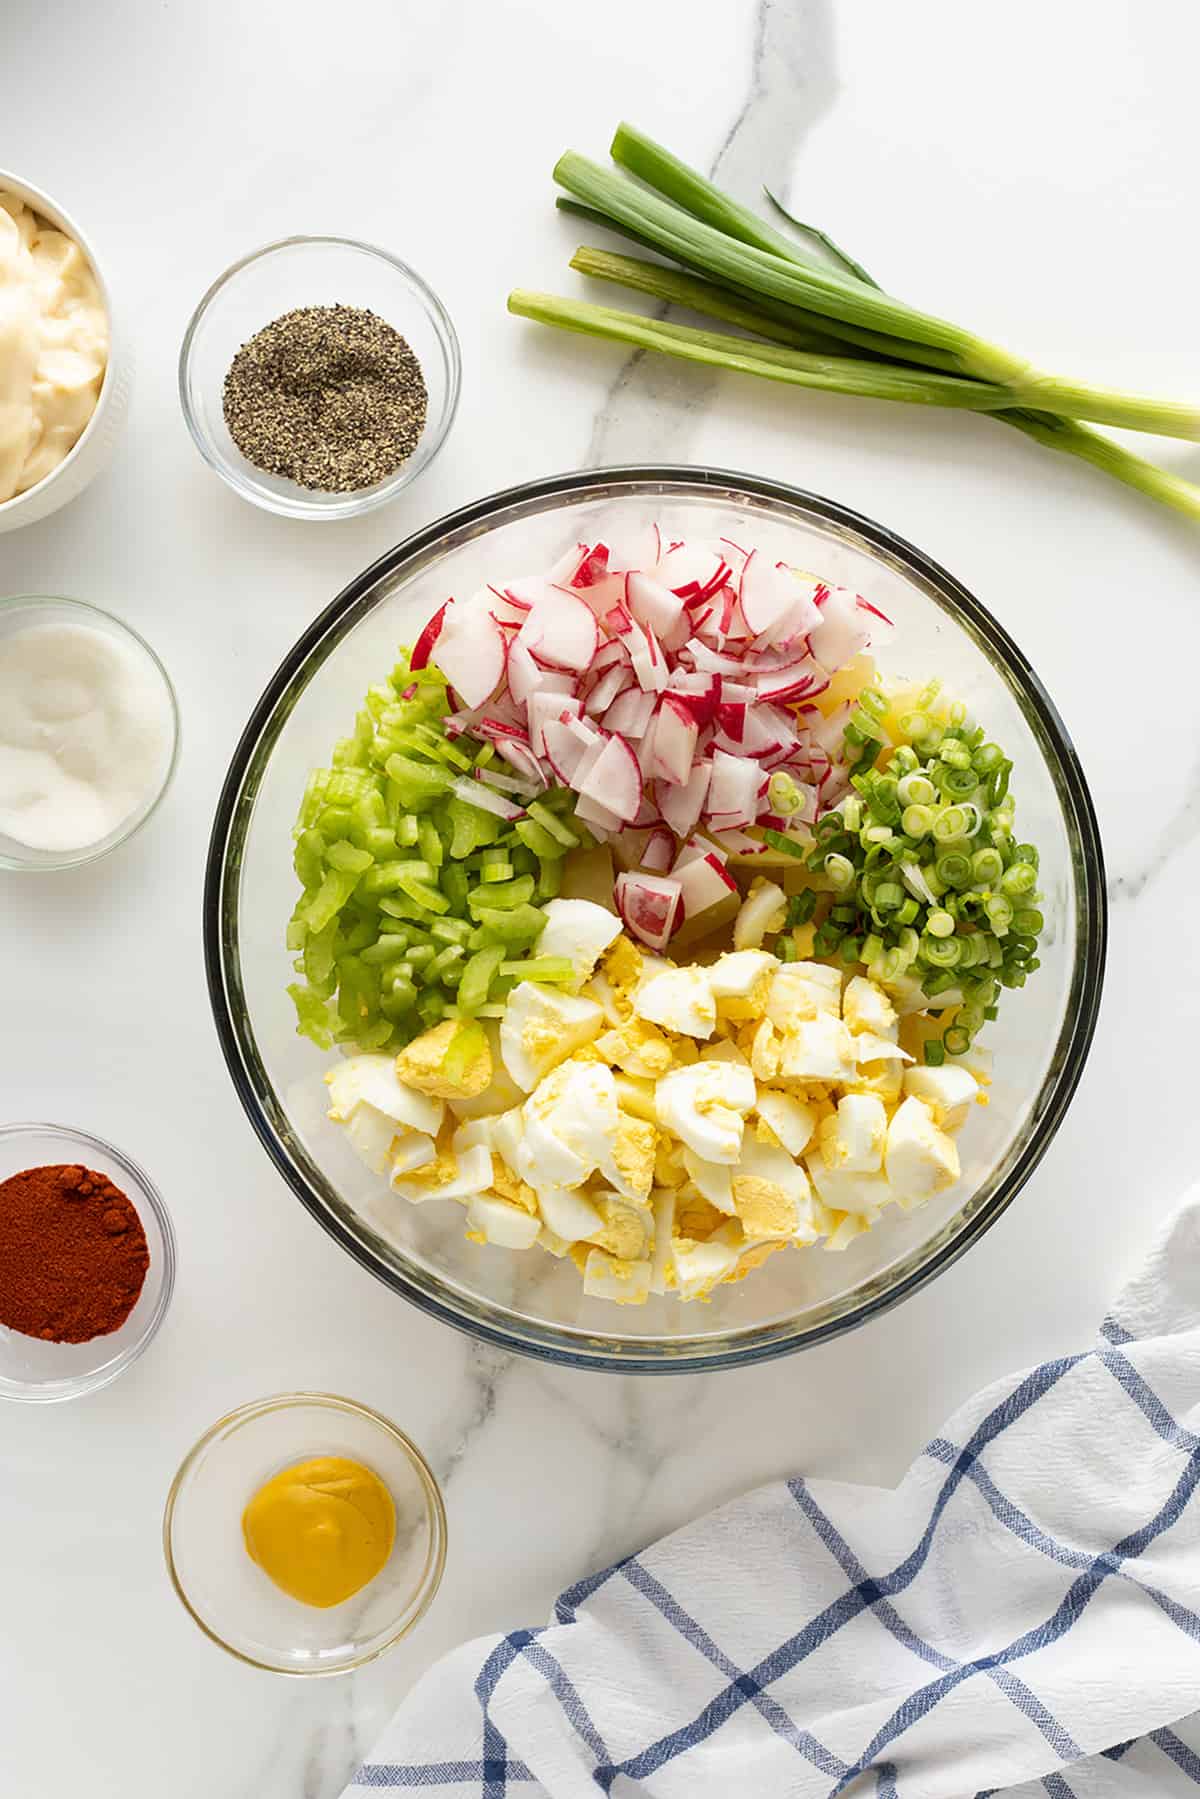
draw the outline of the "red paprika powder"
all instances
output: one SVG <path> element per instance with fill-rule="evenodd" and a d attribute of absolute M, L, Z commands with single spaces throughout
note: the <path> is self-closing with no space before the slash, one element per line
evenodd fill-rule
<path fill-rule="evenodd" d="M 141 1293 L 150 1261 L 145 1230 L 131 1201 L 104 1174 L 76 1165 L 49 1165 L 28 1169 L 0 1182 L 0 1325 L 32 1337 L 59 1343 L 79 1343 L 115 1331 L 126 1320 Z"/>

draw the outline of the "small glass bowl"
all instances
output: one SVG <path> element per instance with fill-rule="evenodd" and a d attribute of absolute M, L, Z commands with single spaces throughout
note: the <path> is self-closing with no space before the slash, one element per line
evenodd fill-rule
<path fill-rule="evenodd" d="M 242 497 L 267 510 L 290 517 L 314 520 L 347 519 L 389 502 L 431 462 L 448 433 L 457 408 L 461 382 L 460 349 L 454 327 L 438 297 L 412 268 L 382 249 L 350 239 L 298 235 L 269 245 L 237 261 L 209 288 L 192 317 L 182 343 L 179 368 L 180 401 L 187 426 L 203 458 Z M 346 493 L 315 492 L 254 467 L 236 447 L 224 420 L 222 400 L 225 377 L 238 348 L 283 313 L 297 308 L 338 303 L 370 309 L 404 336 L 420 363 L 428 393 L 427 421 L 416 450 L 391 477 L 375 486 Z"/>
<path fill-rule="evenodd" d="M 98 607 L 79 600 L 55 596 L 17 596 L 0 599 L 0 639 L 30 626 L 56 623 L 88 626 L 130 647 L 144 668 L 147 678 L 165 693 L 169 718 L 169 741 L 165 743 L 160 773 L 142 801 L 107 835 L 77 849 L 49 851 L 30 847 L 0 830 L 0 868 L 20 872 L 46 872 L 77 867 L 100 858 L 126 841 L 146 823 L 167 791 L 178 761 L 180 730 L 178 701 L 169 676 L 154 650 L 130 625 Z"/>
<path fill-rule="evenodd" d="M 105 1174 L 130 1197 L 145 1231 L 151 1260 L 141 1295 L 120 1329 L 80 1344 L 52 1344 L 0 1326 L 0 1398 L 37 1403 L 51 1403 L 76 1398 L 110 1384 L 140 1357 L 158 1331 L 170 1302 L 175 1279 L 176 1251 L 173 1227 L 161 1197 L 144 1171 L 114 1146 L 87 1133 L 47 1122 L 0 1126 L 0 1182 L 30 1168 L 58 1164 L 82 1165 Z"/>
<path fill-rule="evenodd" d="M 351 1671 L 382 1655 L 411 1631 L 428 1609 L 440 1584 L 446 1556 L 447 1526 L 442 1496 L 428 1464 L 411 1440 L 385 1417 L 357 1402 L 316 1391 L 271 1396 L 242 1406 L 214 1424 L 184 1458 L 168 1494 L 163 1525 L 164 1552 L 174 1589 L 192 1618 L 211 1640 L 243 1662 L 273 1672 L 295 1676 L 332 1675 Z M 371 1468 L 387 1485 L 396 1509 L 396 1540 L 384 1571 L 351 1599 L 328 1609 L 313 1609 L 289 1597 L 252 1561 L 244 1545 L 241 1520 L 247 1502 L 269 1478 L 301 1460 L 328 1455 L 344 1456 Z"/>

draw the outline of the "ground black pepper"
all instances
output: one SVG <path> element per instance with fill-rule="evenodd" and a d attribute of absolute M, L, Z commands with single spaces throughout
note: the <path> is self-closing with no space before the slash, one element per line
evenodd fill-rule
<path fill-rule="evenodd" d="M 369 310 L 340 305 L 298 308 L 273 321 L 237 350 L 222 390 L 224 418 L 236 445 L 254 466 L 316 491 L 347 492 L 374 486 L 394 473 L 416 449 L 427 417 L 427 390 L 419 362 L 405 339 L 390 325 Z"/>

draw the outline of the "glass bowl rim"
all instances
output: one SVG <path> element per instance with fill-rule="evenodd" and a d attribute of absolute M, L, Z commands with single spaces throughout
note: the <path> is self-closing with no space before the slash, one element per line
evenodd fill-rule
<path fill-rule="evenodd" d="M 382 1656 L 413 1631 L 429 1610 L 442 1584 L 448 1549 L 448 1522 L 442 1490 L 424 1454 L 402 1428 L 376 1409 L 360 1401 L 319 1390 L 295 1390 L 253 1399 L 231 1409 L 207 1428 L 185 1454 L 171 1482 L 163 1512 L 162 1543 L 169 1579 L 184 1609 L 207 1638 L 242 1664 L 290 1678 L 329 1678 L 356 1671 Z M 235 1647 L 199 1615 L 189 1597 L 177 1567 L 172 1544 L 172 1526 L 186 1480 L 202 1454 L 221 1432 L 270 1413 L 306 1405 L 321 1406 L 358 1417 L 381 1429 L 403 1451 L 416 1475 L 426 1498 L 431 1528 L 430 1550 L 415 1594 L 419 1603 L 411 1618 L 373 1648 L 336 1665 L 309 1668 L 276 1666 Z"/>
<path fill-rule="evenodd" d="M 1078 754 L 1054 703 L 1024 653 L 983 604 L 941 565 L 888 528 L 838 502 L 772 479 L 709 466 L 665 463 L 617 465 L 566 472 L 515 485 L 460 507 L 403 539 L 351 580 L 297 639 L 266 685 L 235 748 L 218 800 L 206 863 L 202 916 L 206 980 L 220 1046 L 243 1109 L 274 1165 L 311 1215 L 361 1266 L 427 1314 L 495 1347 L 562 1366 L 628 1374 L 698 1373 L 748 1366 L 834 1339 L 889 1310 L 945 1271 L 997 1221 L 1036 1169 L 1059 1128 L 1083 1072 L 1098 1020 L 1107 948 L 1108 912 L 1103 853 L 1095 810 Z M 1036 1124 L 994 1192 L 946 1243 L 898 1279 L 833 1316 L 797 1329 L 794 1322 L 745 1328 L 734 1345 L 670 1355 L 640 1347 L 604 1350 L 599 1334 L 539 1324 L 524 1332 L 462 1310 L 428 1291 L 423 1278 L 383 1264 L 314 1193 L 276 1135 L 243 1062 L 224 975 L 226 850 L 254 753 L 285 696 L 325 637 L 358 607 L 365 618 L 373 589 L 456 532 L 486 525 L 509 508 L 544 501 L 619 497 L 673 485 L 715 489 L 806 510 L 825 524 L 843 528 L 942 596 L 948 614 L 972 633 L 1029 708 L 1053 750 L 1056 791 L 1069 835 L 1077 838 L 1079 927 L 1066 1006 L 1058 1037 L 1063 1060 L 1038 1091 L 1046 1099 Z"/>
<path fill-rule="evenodd" d="M 209 285 L 191 315 L 181 343 L 177 369 L 178 398 L 189 434 L 204 461 L 243 499 L 279 516 L 322 522 L 358 517 L 393 499 L 435 460 L 457 415 L 462 385 L 461 343 L 450 315 L 439 295 L 414 267 L 381 246 L 352 237 L 323 234 L 293 234 L 259 246 L 235 260 Z M 356 495 L 345 495 L 339 505 L 321 506 L 264 492 L 247 480 L 219 451 L 197 417 L 189 394 L 193 344 L 204 319 L 224 289 L 249 267 L 280 252 L 301 246 L 320 246 L 356 250 L 388 265 L 425 305 L 448 363 L 446 402 L 423 461 L 414 469 L 411 455 L 387 481 Z"/>
<path fill-rule="evenodd" d="M 0 616 L 24 606 L 64 607 L 98 617 L 117 627 L 117 632 L 130 638 L 145 652 L 163 682 L 170 708 L 172 739 L 170 755 L 164 775 L 154 797 L 136 822 L 79 851 L 50 854 L 41 862 L 19 862 L 0 852 L 0 873 L 45 874 L 81 867 L 101 860 L 136 836 L 157 812 L 175 777 L 181 754 L 182 724 L 178 695 L 169 673 L 155 649 L 141 633 L 123 618 L 92 602 L 65 595 L 43 594 L 19 594 L 0 597 Z"/>
<path fill-rule="evenodd" d="M 172 1219 L 156 1186 L 138 1162 L 104 1138 L 76 1127 L 52 1121 L 24 1121 L 0 1125 L 0 1142 L 29 1133 L 55 1133 L 89 1149 L 97 1149 L 113 1159 L 130 1177 L 140 1199 L 144 1197 L 157 1223 L 163 1246 L 161 1283 L 153 1310 L 138 1340 L 129 1344 L 101 1370 L 49 1383 L 26 1384 L 22 1391 L 10 1391 L 0 1386 L 0 1399 L 16 1403 L 61 1403 L 93 1393 L 111 1384 L 139 1359 L 158 1333 L 173 1295 L 177 1264 L 177 1243 Z"/>

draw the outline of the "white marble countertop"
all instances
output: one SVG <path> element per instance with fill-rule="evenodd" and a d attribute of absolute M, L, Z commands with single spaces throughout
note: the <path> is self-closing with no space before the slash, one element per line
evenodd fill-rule
<path fill-rule="evenodd" d="M 113 1799 L 330 1799 L 408 1683 L 449 1645 L 492 1627 L 542 1621 L 559 1586 L 739 1490 L 788 1470 L 892 1484 L 944 1413 L 991 1376 L 1084 1341 L 1119 1275 L 1192 1177 L 1198 1148 L 1193 1055 L 1171 1053 L 1200 1028 L 1197 531 L 986 422 L 799 394 L 645 361 L 509 320 L 502 300 L 512 284 L 578 291 L 565 265 L 577 233 L 553 214 L 550 166 L 568 144 L 602 156 L 615 120 L 628 115 L 750 199 L 764 179 L 824 219 L 901 292 L 1068 372 L 1169 393 L 1196 389 L 1192 96 L 1200 23 L 1193 10 L 1105 0 L 1087 16 L 1025 0 L 983 14 L 946 0 L 910 10 L 818 0 L 607 0 L 603 8 L 531 0 L 360 3 L 7 0 L 1 160 L 65 199 L 109 256 L 139 340 L 134 413 L 114 468 L 67 512 L 0 542 L 0 591 L 73 593 L 124 614 L 158 647 L 181 693 L 185 754 L 168 806 L 124 852 L 88 871 L 3 882 L 5 1117 L 54 1117 L 105 1134 L 146 1164 L 174 1211 L 181 1259 L 174 1307 L 152 1352 L 113 1389 L 63 1408 L 6 1407 L 0 1425 L 0 1792 Z M 215 796 L 237 732 L 284 649 L 349 576 L 412 529 L 486 491 L 561 468 L 665 456 L 770 474 L 836 497 L 894 527 L 957 573 L 1014 633 L 1056 697 L 1092 781 L 1112 871 L 1112 951 L 1099 1035 L 1074 1107 L 1026 1192 L 964 1261 L 900 1309 L 829 1347 L 741 1374 L 655 1381 L 558 1372 L 482 1349 L 405 1306 L 333 1247 L 279 1180 L 254 1140 L 221 1063 L 205 997 L 199 931 L 201 869 Z M 355 1680 L 291 1683 L 244 1669 L 203 1640 L 168 1589 L 158 1536 L 164 1493 L 181 1453 L 217 1414 L 249 1397 L 307 1384 L 359 1396 L 403 1422 L 428 1452 L 447 1490 L 452 1544 L 443 1593 L 414 1639 Z M 353 234 L 397 248 L 439 288 L 462 334 L 466 382 L 458 425 L 435 467 L 391 508 L 346 526 L 293 525 L 245 507 L 202 466 L 181 425 L 174 382 L 179 338 L 199 293 L 240 252 L 293 230 Z M 1200 476 L 1200 451 L 1173 447 L 1172 465 Z"/>

